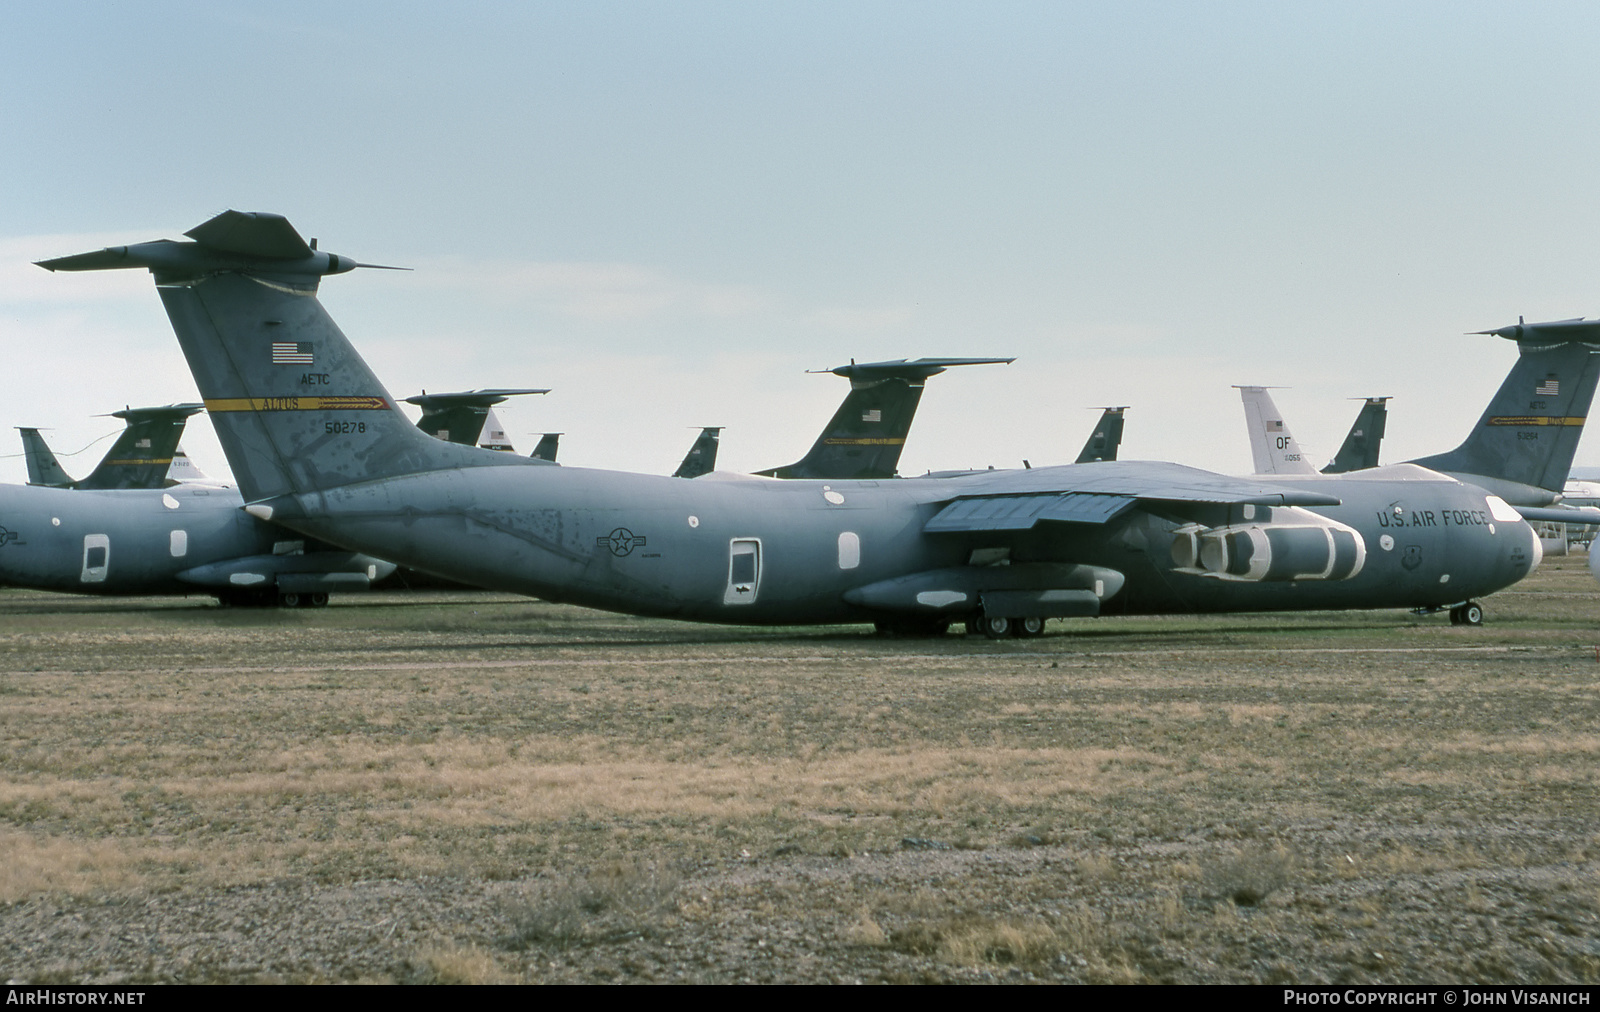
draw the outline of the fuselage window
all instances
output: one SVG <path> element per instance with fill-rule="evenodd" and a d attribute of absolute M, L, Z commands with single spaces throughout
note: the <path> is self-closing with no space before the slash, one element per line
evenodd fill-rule
<path fill-rule="evenodd" d="M 170 534 L 169 550 L 172 557 L 177 558 L 185 556 L 187 552 L 187 535 L 185 530 L 173 530 Z"/>

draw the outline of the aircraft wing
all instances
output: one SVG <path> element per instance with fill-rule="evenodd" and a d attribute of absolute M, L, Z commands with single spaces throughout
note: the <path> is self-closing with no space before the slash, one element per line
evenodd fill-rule
<path fill-rule="evenodd" d="M 1280 506 L 1332 506 L 1341 502 L 1336 496 L 1295 487 L 1235 478 L 1174 464 L 1150 462 L 1109 462 L 1014 471 L 987 472 L 959 480 L 959 490 L 923 527 L 928 534 L 1028 529 L 1043 521 L 1106 524 L 1134 508 L 1181 520 L 1205 507 L 1245 505 Z"/>

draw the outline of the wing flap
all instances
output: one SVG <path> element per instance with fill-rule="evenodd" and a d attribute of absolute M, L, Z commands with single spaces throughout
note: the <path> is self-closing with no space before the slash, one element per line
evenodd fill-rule
<path fill-rule="evenodd" d="M 926 533 L 945 533 L 975 531 L 1026 530 L 1043 520 L 1098 524 L 1108 523 L 1136 501 L 1130 496 L 1069 492 L 1064 493 L 966 498 L 954 500 L 923 526 Z"/>

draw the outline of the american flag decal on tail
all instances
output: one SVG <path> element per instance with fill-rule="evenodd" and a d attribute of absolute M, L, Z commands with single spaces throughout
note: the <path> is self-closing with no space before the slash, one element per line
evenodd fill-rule
<path fill-rule="evenodd" d="M 1544 383 L 1536 387 L 1535 396 L 1559 396 L 1559 380 L 1554 376 L 1549 376 Z"/>
<path fill-rule="evenodd" d="M 271 363 L 276 364 L 286 364 L 307 365 L 314 364 L 312 344 L 308 342 L 272 342 L 271 347 Z"/>

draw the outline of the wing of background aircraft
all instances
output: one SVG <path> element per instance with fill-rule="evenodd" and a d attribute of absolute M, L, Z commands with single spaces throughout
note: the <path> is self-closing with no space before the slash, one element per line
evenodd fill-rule
<path fill-rule="evenodd" d="M 1127 406 L 1103 407 L 1103 413 L 1094 430 L 1075 461 L 1077 463 L 1085 463 L 1116 460 L 1124 425 L 1124 416 Z"/>
<path fill-rule="evenodd" d="M 851 380 L 851 390 L 810 451 L 794 464 L 755 472 L 759 475 L 783 478 L 838 479 L 881 479 L 895 477 L 899 459 L 927 380 L 953 366 L 1010 363 L 1015 358 L 926 358 L 858 364 L 854 362 L 828 371 Z"/>
<path fill-rule="evenodd" d="M 714 471 L 718 453 L 721 427 L 703 427 L 699 435 L 672 476 L 682 478 L 695 478 Z"/>

